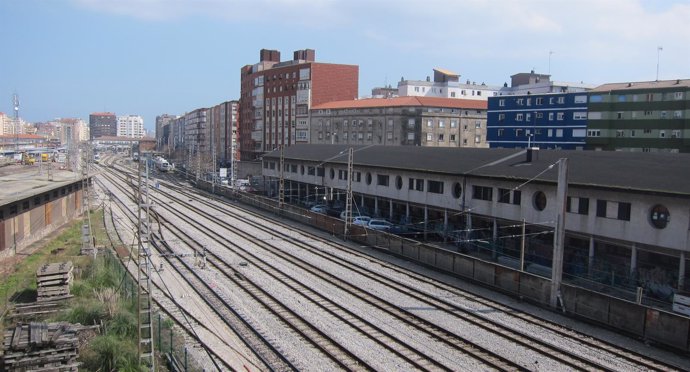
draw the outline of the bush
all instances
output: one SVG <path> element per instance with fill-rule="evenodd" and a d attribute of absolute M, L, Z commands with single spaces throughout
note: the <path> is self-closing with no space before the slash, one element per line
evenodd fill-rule
<path fill-rule="evenodd" d="M 83 369 L 91 371 L 143 371 L 139 364 L 137 350 L 131 342 L 125 341 L 114 335 L 107 335 L 95 338 L 90 345 L 90 351 L 82 354 Z"/>
<path fill-rule="evenodd" d="M 107 328 L 107 333 L 111 335 L 115 335 L 119 336 L 123 338 L 138 338 L 138 333 L 137 329 L 138 321 L 136 317 L 132 313 L 121 311 L 116 313 L 112 320 L 108 323 Z"/>
<path fill-rule="evenodd" d="M 66 315 L 66 320 L 72 323 L 79 323 L 83 325 L 95 325 L 100 324 L 101 321 L 105 319 L 105 309 L 103 303 L 93 302 L 78 304 L 71 308 Z"/>

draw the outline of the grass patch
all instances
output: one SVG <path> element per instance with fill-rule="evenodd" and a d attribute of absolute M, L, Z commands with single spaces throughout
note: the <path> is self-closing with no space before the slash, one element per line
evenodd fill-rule
<path fill-rule="evenodd" d="M 36 273 L 39 267 L 45 263 L 53 263 L 57 262 L 72 261 L 77 267 L 85 262 L 88 258 L 78 256 L 80 251 L 81 243 L 81 227 L 84 222 L 80 219 L 70 224 L 54 239 L 49 242 L 43 247 L 37 250 L 32 254 L 26 257 L 15 265 L 14 272 L 4 277 L 0 285 L 0 309 L 5 310 L 9 303 L 27 290 L 36 290 Z"/>
<path fill-rule="evenodd" d="M 102 325 L 102 334 L 95 336 L 80 352 L 79 361 L 83 363 L 81 369 L 91 371 L 146 371 L 139 363 L 137 345 L 138 339 L 136 301 L 131 296 L 133 285 L 132 280 L 110 250 L 94 259 L 89 256 L 80 256 L 83 218 L 73 222 L 56 237 L 17 264 L 13 273 L 4 278 L 0 284 L 0 303 L 3 309 L 15 298 L 21 295 L 28 298 L 36 294 L 36 272 L 41 265 L 48 263 L 72 261 L 75 267 L 74 276 L 71 293 L 74 297 L 67 303 L 66 309 L 43 320 L 48 322 L 65 321 L 87 325 Z M 91 214 L 92 233 L 98 245 L 107 245 L 108 240 L 103 221 L 103 211 L 99 210 Z"/>

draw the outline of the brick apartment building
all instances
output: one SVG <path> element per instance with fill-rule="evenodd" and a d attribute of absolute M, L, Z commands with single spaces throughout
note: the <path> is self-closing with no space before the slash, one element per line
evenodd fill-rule
<path fill-rule="evenodd" d="M 254 161 L 263 153 L 284 145 L 309 142 L 309 111 L 312 106 L 332 101 L 355 99 L 358 95 L 358 66 L 315 62 L 315 51 L 310 49 L 294 51 L 292 60 L 280 62 L 280 51 L 261 49 L 260 54 L 260 61 L 253 65 L 247 65 L 241 68 L 240 125 L 240 157 L 242 161 Z"/>

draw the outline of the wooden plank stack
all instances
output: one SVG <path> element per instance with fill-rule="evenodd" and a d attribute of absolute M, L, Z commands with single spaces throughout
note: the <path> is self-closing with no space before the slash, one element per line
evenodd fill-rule
<path fill-rule="evenodd" d="M 70 292 L 70 285 L 73 279 L 73 265 L 71 261 L 61 263 L 45 264 L 37 269 L 37 290 L 38 294 L 37 301 L 52 301 L 71 297 Z"/>
<path fill-rule="evenodd" d="M 77 362 L 79 341 L 77 333 L 85 328 L 78 324 L 74 325 L 67 323 L 44 323 L 33 322 L 29 323 L 18 323 L 15 327 L 7 329 L 4 336 L 4 354 L 3 358 L 4 370 L 11 372 L 49 372 L 78 371 L 79 362 Z"/>

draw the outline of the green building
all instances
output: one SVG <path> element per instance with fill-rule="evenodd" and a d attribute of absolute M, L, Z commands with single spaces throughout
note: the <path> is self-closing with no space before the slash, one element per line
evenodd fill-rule
<path fill-rule="evenodd" d="M 608 150 L 654 152 L 658 151 L 675 152 L 690 152 L 690 79 L 604 84 L 588 92 L 589 96 L 586 148 L 592 150 Z"/>

